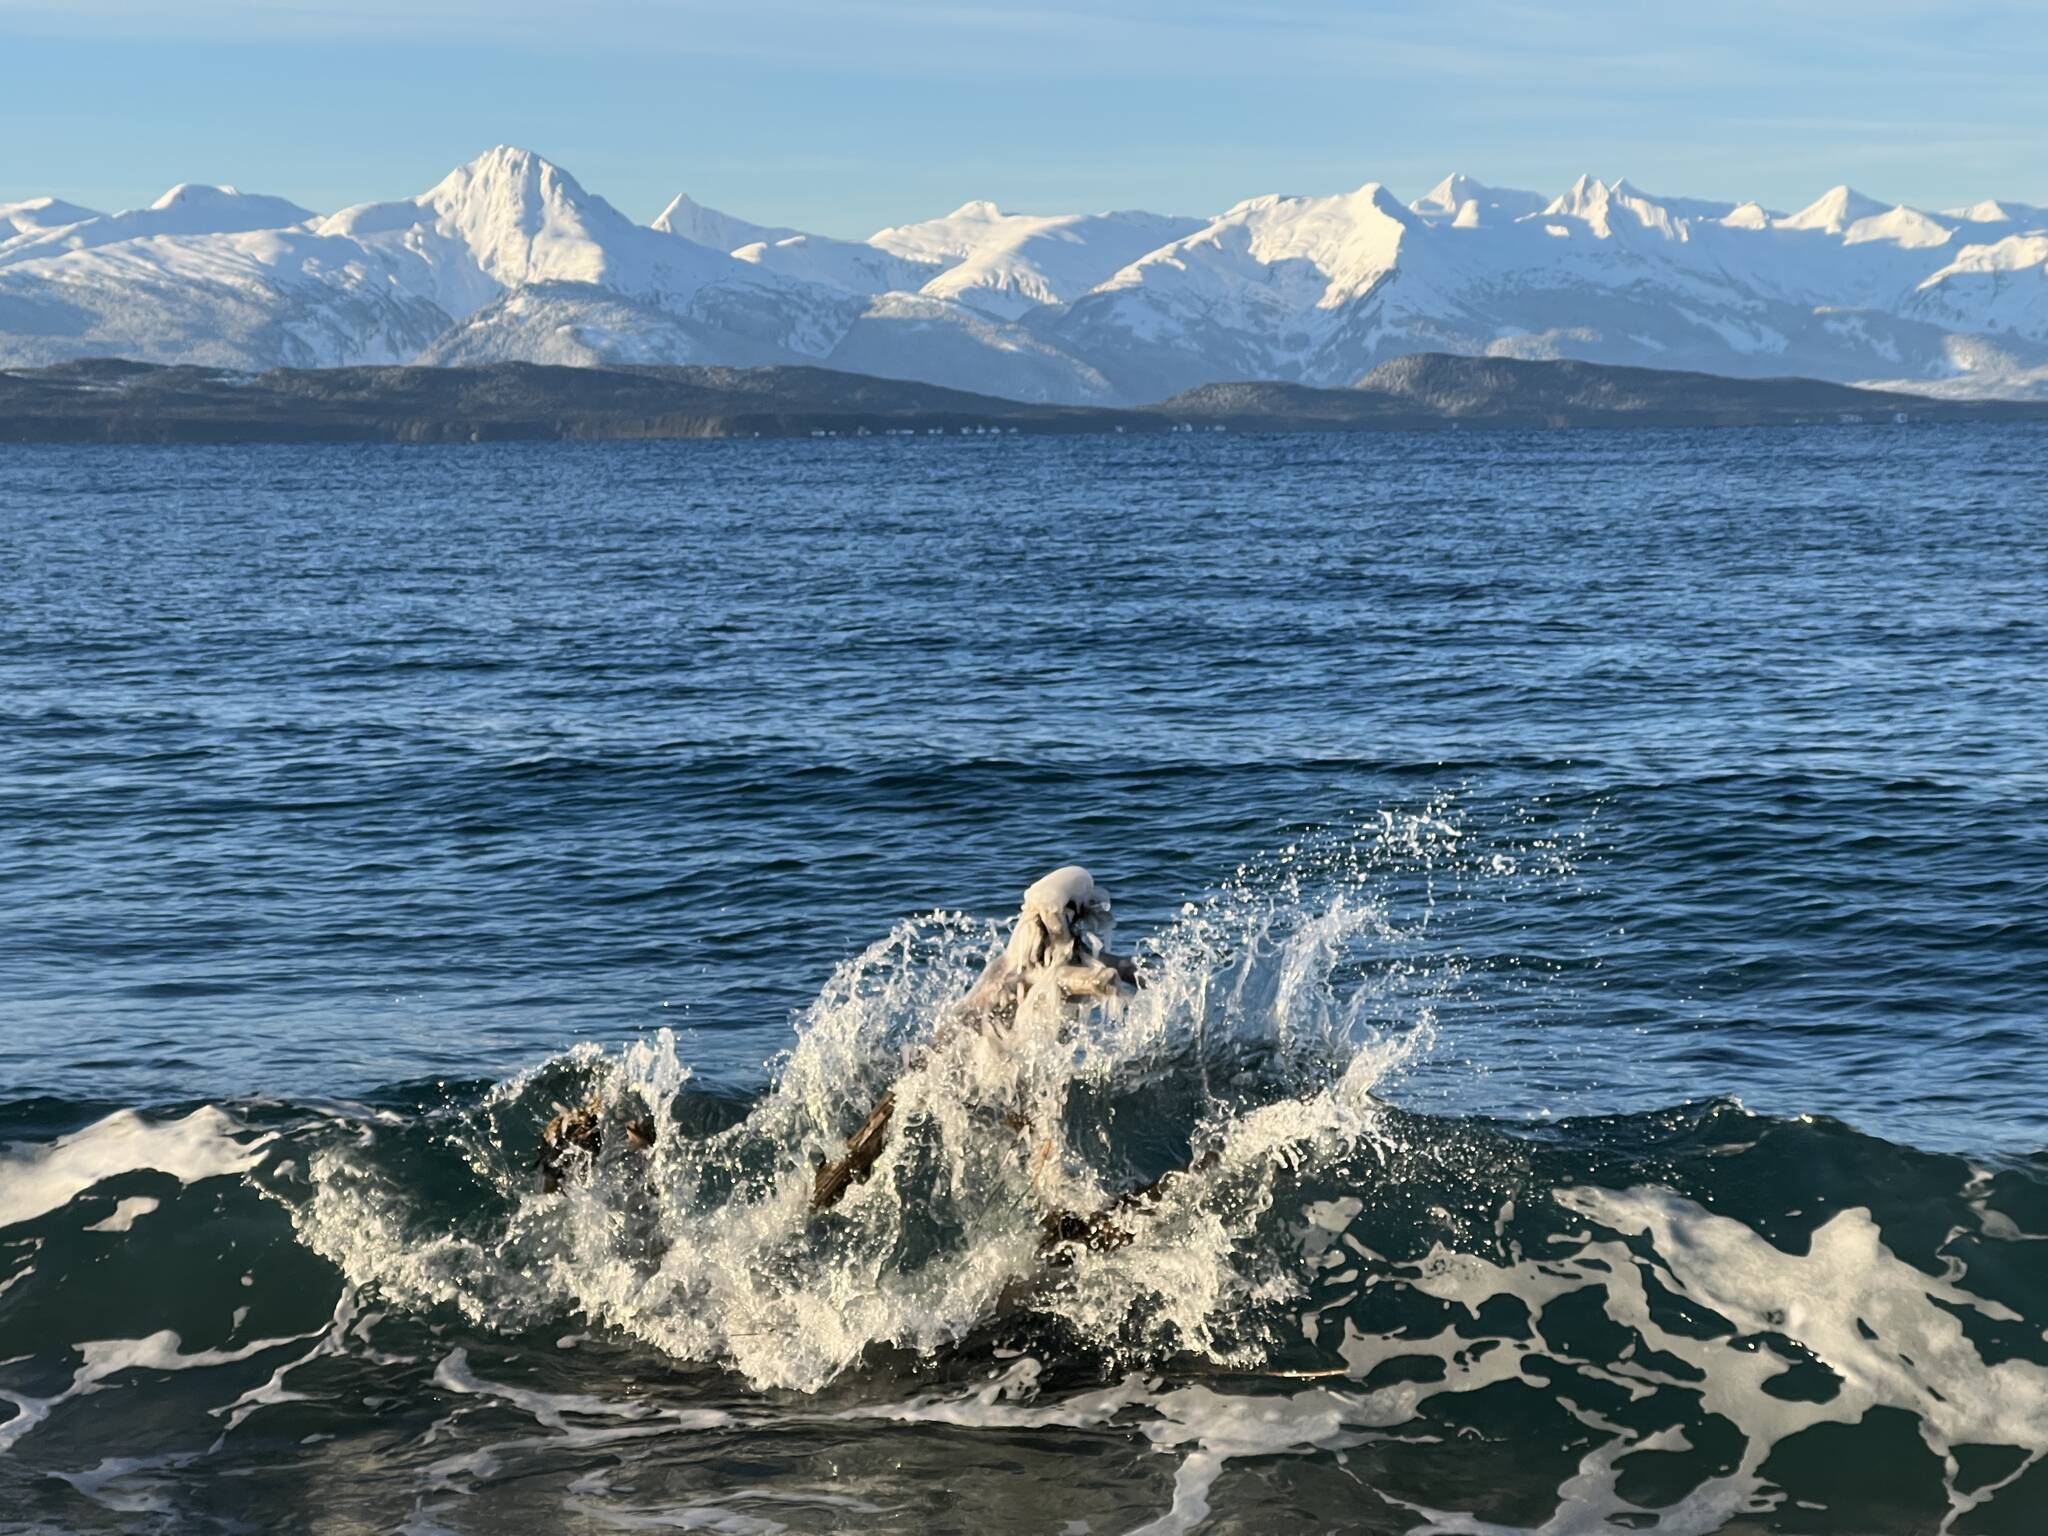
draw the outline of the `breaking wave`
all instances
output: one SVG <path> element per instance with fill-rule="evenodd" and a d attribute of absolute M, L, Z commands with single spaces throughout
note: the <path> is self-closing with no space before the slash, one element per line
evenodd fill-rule
<path fill-rule="evenodd" d="M 1407 1093 L 1471 972 L 1435 930 L 1446 907 L 1569 872 L 1568 849 L 1484 845 L 1438 805 L 1244 869 L 1137 946 L 1146 986 L 1074 1023 L 993 1037 L 936 1029 L 1001 932 L 957 912 L 908 920 L 833 972 L 754 1096 L 707 1087 L 667 1031 L 610 1051 L 584 1046 L 495 1084 L 414 1086 L 369 1104 L 203 1106 L 160 1116 L 123 1111 L 11 1148 L 0 1188 L 0 1358 L 26 1329 L 74 1342 L 0 1364 L 0 1476 L 35 1467 L 108 1512 L 191 1511 L 187 1469 L 239 1453 L 258 1482 L 266 1447 L 372 1436 L 419 1529 L 486 1528 L 550 1488 L 564 1510 L 603 1527 L 674 1518 L 724 1529 L 817 1528 L 906 1516 L 881 1493 L 923 1434 L 1081 1437 L 1118 1473 L 1100 1486 L 1033 1489 L 1033 1527 L 1187 1531 L 1213 1518 L 1260 1525 L 1261 1488 L 1225 1472 L 1292 1456 L 1304 1520 L 1426 1531 L 2021 1530 L 2048 1505 L 2048 1169 L 1912 1151 L 1822 1119 L 1760 1117 L 1725 1099 L 1633 1115 L 1516 1122 L 1419 1110 Z M 860 1426 L 862 1478 L 759 1475 L 708 1493 L 692 1478 L 705 1437 L 778 1434 L 835 1445 Z M 78 1399 L 175 1389 L 197 1427 L 140 1456 L 88 1456 Z M 532 1157 L 541 1121 L 595 1095 L 615 1128 L 587 1174 L 544 1193 Z M 895 1129 L 871 1176 L 829 1213 L 808 1212 L 813 1172 L 893 1085 Z M 202 1249 L 225 1281 L 203 1307 L 151 1287 L 167 1256 Z M 90 1254 L 110 1263 L 97 1330 L 64 1289 Z M 616 1127 L 645 1114 L 659 1133 L 642 1153 Z"/>
<path fill-rule="evenodd" d="M 952 912 L 907 921 L 836 970 L 804 1015 L 764 1094 L 743 1109 L 705 1096 L 667 1030 L 611 1054 L 588 1046 L 489 1089 L 476 1109 L 451 1111 L 413 1156 L 394 1163 L 377 1155 L 375 1126 L 314 1150 L 302 1183 L 278 1184 L 301 1238 L 361 1285 L 412 1308 L 450 1306 L 475 1323 L 508 1328 L 574 1312 L 683 1360 L 728 1364 L 757 1386 L 814 1392 L 879 1349 L 931 1354 L 1018 1308 L 1055 1319 L 1091 1351 L 1133 1365 L 1188 1352 L 1219 1363 L 1257 1364 L 1293 1283 L 1262 1255 L 1262 1232 L 1282 1183 L 1384 1135 L 1379 1088 L 1431 1042 L 1433 999 L 1458 973 L 1416 960 L 1433 893 L 1405 920 L 1389 904 L 1391 877 L 1458 861 L 1456 825 L 1434 814 L 1386 824 L 1376 837 L 1291 848 L 1273 867 L 1241 874 L 1139 946 L 1147 985 L 1060 1028 L 1052 1020 L 991 1034 L 937 1028 L 1004 935 L 994 924 Z M 620 1119 L 649 1113 L 663 1132 L 645 1156 L 618 1143 L 556 1193 L 538 1193 L 531 1153 L 537 1116 L 594 1097 Z M 829 1213 L 808 1213 L 814 1165 L 835 1155 L 882 1093 L 895 1092 L 895 1132 L 871 1176 Z M 1047 1242 L 1046 1216 L 1099 1213 L 1175 1171 L 1151 1196 L 1115 1213 L 1116 1246 Z M 422 1160 L 446 1164 L 444 1178 L 458 1202 L 422 1201 Z"/>

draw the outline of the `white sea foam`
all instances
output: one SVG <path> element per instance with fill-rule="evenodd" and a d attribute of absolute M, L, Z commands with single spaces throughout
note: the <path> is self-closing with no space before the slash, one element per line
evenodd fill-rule
<path fill-rule="evenodd" d="M 0 1280 L 0 1297 L 35 1273 L 34 1259 L 43 1247 L 43 1239 L 39 1236 L 32 1236 L 18 1243 L 5 1245 L 11 1250 L 5 1256 L 5 1262 L 12 1266 L 16 1261 L 16 1253 L 20 1254 L 19 1266 Z"/>
<path fill-rule="evenodd" d="M 119 1200 L 113 1213 L 101 1221 L 87 1226 L 84 1230 L 94 1232 L 123 1233 L 132 1229 L 137 1220 L 159 1208 L 161 1202 L 154 1197 L 136 1196 Z"/>
<path fill-rule="evenodd" d="M 236 1428 L 262 1408 L 307 1400 L 307 1395 L 286 1388 L 285 1379 L 292 1372 L 316 1359 L 338 1357 L 348 1352 L 352 1333 L 361 1338 L 358 1300 L 352 1288 L 344 1287 L 327 1326 L 314 1336 L 311 1349 L 278 1364 L 266 1381 L 251 1388 L 229 1403 L 209 1411 L 226 1421 L 213 1447 L 217 1451 Z M 359 1351 L 372 1360 L 381 1358 L 363 1341 L 358 1344 Z M 247 1309 L 236 1311 L 237 1329 Z M 385 1363 L 397 1363 L 390 1357 L 381 1357 Z"/>
<path fill-rule="evenodd" d="M 724 1427 L 734 1422 L 731 1415 L 719 1410 L 665 1409 L 644 1401 L 615 1399 L 591 1394 L 548 1392 L 483 1378 L 470 1366 L 467 1349 L 456 1348 L 441 1360 L 434 1374 L 434 1385 L 454 1394 L 492 1397 L 524 1412 L 538 1424 L 578 1443 L 590 1443 L 593 1432 L 585 1420 L 636 1422 L 659 1421 L 659 1427 L 701 1429 Z M 605 1429 L 595 1432 L 601 1438 L 617 1438 L 617 1430 Z"/>
<path fill-rule="evenodd" d="M 545 1432 L 538 1436 L 520 1434 L 477 1444 L 438 1459 L 423 1469 L 424 1486 L 433 1494 L 464 1497 L 531 1455 L 600 1449 L 623 1458 L 631 1455 L 635 1444 L 687 1432 L 729 1427 L 734 1417 L 720 1410 L 665 1408 L 644 1400 L 601 1397 L 595 1394 L 554 1392 L 507 1383 L 483 1376 L 472 1367 L 466 1349 L 456 1347 L 441 1359 L 432 1378 L 436 1388 L 455 1397 L 485 1399 L 531 1420 Z M 604 1491 L 600 1473 L 586 1473 L 569 1489 L 568 1507 L 586 1514 L 594 1523 L 628 1529 L 640 1523 L 622 1511 L 595 1502 L 586 1509 L 578 1495 Z M 456 1421 L 453 1415 L 438 1421 L 425 1438 L 431 1440 L 450 1432 Z M 671 1528 L 722 1528 L 673 1518 L 658 1523 Z"/>
<path fill-rule="evenodd" d="M 182 1352 L 180 1335 L 167 1329 L 139 1338 L 89 1341 L 72 1347 L 81 1358 L 66 1389 L 48 1398 L 39 1398 L 0 1391 L 0 1400 L 15 1404 L 17 1415 L 0 1426 L 0 1453 L 6 1452 L 65 1402 L 103 1390 L 109 1379 L 127 1371 L 171 1372 L 207 1368 L 239 1362 L 265 1351 L 298 1342 L 310 1334 L 261 1339 L 235 1349 Z"/>
<path fill-rule="evenodd" d="M 141 1170 L 160 1171 L 185 1182 L 246 1172 L 256 1166 L 273 1135 L 252 1135 L 228 1113 L 214 1106 L 203 1106 L 177 1121 L 153 1121 L 131 1110 L 120 1111 L 84 1129 L 42 1145 L 0 1148 L 0 1228 L 36 1219 L 61 1208 L 82 1193 L 113 1177 Z"/>
<path fill-rule="evenodd" d="M 1919 1416 L 1923 1438 L 1947 1469 L 1947 1531 L 2048 1453 L 2048 1368 L 2014 1359 L 1987 1362 L 1960 1325 L 1959 1311 L 2008 1320 L 2010 1311 L 1906 1264 L 1884 1248 L 1866 1211 L 1844 1211 L 1819 1228 L 1805 1253 L 1786 1252 L 1747 1227 L 1661 1188 L 1556 1190 L 1558 1202 L 1614 1235 L 1586 1232 L 1556 1255 L 1501 1264 L 1439 1247 L 1414 1264 L 1377 1262 L 1377 1283 L 1409 1288 L 1475 1314 L 1490 1300 L 1515 1297 L 1534 1315 L 1556 1299 L 1584 1291 L 1643 1342 L 1614 1361 L 1573 1360 L 1576 1370 L 1639 1395 L 1659 1387 L 1697 1395 L 1700 1414 L 1725 1419 L 1746 1437 L 1738 1466 L 1703 1479 L 1674 1502 L 1649 1509 L 1619 1494 L 1619 1461 L 1634 1452 L 1688 1450 L 1682 1428 L 1634 1435 L 1566 1396 L 1558 1399 L 1599 1441 L 1557 1490 L 1554 1514 L 1533 1526 L 1505 1525 L 1446 1507 L 1409 1503 L 1425 1531 L 1444 1536 L 1567 1536 L 1631 1526 L 1674 1536 L 1709 1536 L 1741 1517 L 1769 1512 L 1783 1499 L 1761 1472 L 1774 1449 L 1815 1424 L 1859 1422 L 1873 1407 L 1897 1407 Z M 1482 1351 L 1460 1334 L 1364 1336 L 1347 1319 L 1342 1354 L 1354 1378 L 1392 1358 L 1436 1360 L 1440 1376 L 1368 1390 L 1330 1384 L 1287 1394 L 1230 1392 L 1130 1377 L 1116 1387 L 1038 1403 L 1040 1362 L 1013 1360 L 979 1389 L 856 1410 L 859 1415 L 1004 1430 L 1121 1425 L 1180 1455 L 1170 1507 L 1140 1529 L 1150 1536 L 1192 1531 L 1210 1514 L 1213 1487 L 1230 1460 L 1341 1450 L 1418 1419 L 1431 1401 L 1518 1380 L 1541 1389 L 1548 1376 L 1524 1374 L 1528 1362 L 1557 1358 L 1541 1339 L 1490 1339 Z M 1791 1362 L 1753 1342 L 1760 1335 L 1784 1335 L 1840 1377 L 1840 1391 L 1820 1402 L 1764 1390 Z M 2014 1446 L 2024 1454 L 2000 1480 L 1965 1493 L 1957 1490 L 1957 1446 Z M 1665 1327 L 1652 1312 L 1649 1281 L 1731 1324 L 1733 1332 L 1703 1337 Z M 1318 1201 L 1302 1211 L 1305 1252 L 1327 1252 L 1339 1206 Z M 1620 1239 L 1648 1237 L 1648 1255 Z"/>
<path fill-rule="evenodd" d="M 1805 1254 L 1788 1253 L 1738 1221 L 1716 1215 L 1667 1190 L 1575 1188 L 1558 1192 L 1561 1203 L 1616 1231 L 1647 1236 L 1661 1263 L 1653 1271 L 1666 1286 L 1733 1323 L 1739 1337 L 1781 1333 L 1812 1353 L 1840 1379 L 1835 1395 L 1819 1403 L 1770 1395 L 1764 1384 L 1789 1368 L 1767 1350 L 1747 1351 L 1666 1331 L 1651 1318 L 1640 1287 L 1609 1285 L 1608 1312 L 1639 1330 L 1649 1342 L 1704 1371 L 1703 1406 L 1728 1418 L 1751 1434 L 1743 1464 L 1723 1481 L 1728 1499 L 1755 1497 L 1762 1485 L 1757 1470 L 1775 1444 L 1818 1423 L 1857 1423 L 1874 1407 L 1900 1408 L 1918 1417 L 1921 1437 L 1944 1464 L 1950 1524 L 2009 1484 L 2048 1451 L 2048 1368 L 2017 1358 L 1988 1363 L 1962 1325 L 1961 1311 L 2000 1321 L 2017 1320 L 2011 1310 L 1907 1264 L 1887 1249 L 1868 1210 L 1843 1210 L 1815 1231 Z M 1957 1445 L 1999 1445 L 2021 1449 L 2026 1455 L 2005 1477 L 1965 1495 L 1957 1490 Z"/>

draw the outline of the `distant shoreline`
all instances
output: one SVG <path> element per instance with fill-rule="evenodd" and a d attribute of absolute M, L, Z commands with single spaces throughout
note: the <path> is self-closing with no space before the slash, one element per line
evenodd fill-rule
<path fill-rule="evenodd" d="M 1275 382 L 1213 383 L 1144 408 L 1104 408 L 1018 402 L 919 383 L 805 367 L 580 367 L 503 363 L 474 367 L 366 367 L 250 373 L 105 360 L 0 371 L 0 442 L 57 444 L 416 443 L 1026 435 L 1521 430 L 2048 422 L 2048 401 L 1951 400 L 1801 379 L 1750 379 L 1584 363 L 1418 354 L 1381 365 L 1352 389 L 1327 389 Z"/>

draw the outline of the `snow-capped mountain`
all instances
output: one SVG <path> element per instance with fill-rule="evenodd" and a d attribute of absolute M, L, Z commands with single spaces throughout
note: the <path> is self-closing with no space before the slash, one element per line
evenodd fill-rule
<path fill-rule="evenodd" d="M 870 244 L 938 272 L 919 290 L 929 297 L 957 301 L 985 313 L 1013 319 L 1041 306 L 1069 303 L 1090 291 L 1134 260 L 1201 227 L 1203 220 L 1130 212 L 1045 217 L 1004 213 L 989 201 L 967 203 L 944 218 L 886 229 L 871 237 Z"/>
<path fill-rule="evenodd" d="M 0 245 L 22 235 L 55 229 L 102 217 L 93 210 L 52 197 L 47 196 L 13 203 L 0 203 Z"/>
<path fill-rule="evenodd" d="M 104 355 L 249 368 L 419 361 L 812 363 L 1036 400 L 1146 402 L 1204 383 L 1248 378 L 1348 386 L 1387 358 L 1425 350 L 1874 381 L 1946 394 L 2048 393 L 2048 210 L 2002 198 L 1936 213 L 1892 205 L 1838 186 L 1798 211 L 1660 195 L 1586 176 L 1555 196 L 1490 186 L 1456 174 L 1408 203 L 1375 181 L 1340 195 L 1254 197 L 1208 219 L 1139 212 L 1025 216 L 980 201 L 855 242 L 747 221 L 678 196 L 652 225 L 639 225 L 537 154 L 499 147 L 415 197 L 318 215 L 283 199 L 184 185 L 148 208 L 107 215 L 50 198 L 0 205 L 0 366 Z"/>
<path fill-rule="evenodd" d="M 1482 222 L 1507 222 L 1542 210 L 1549 200 L 1537 193 L 1496 188 L 1482 184 L 1460 173 L 1453 173 L 1423 196 L 1409 204 L 1410 211 L 1431 220 L 1448 219 L 1470 229 Z"/>
<path fill-rule="evenodd" d="M 147 208 L 106 215 L 52 198 L 0 206 L 0 263 L 83 250 L 151 237 L 204 235 L 282 229 L 314 219 L 313 213 L 282 198 L 242 194 L 236 188 L 183 184 L 172 188 Z"/>

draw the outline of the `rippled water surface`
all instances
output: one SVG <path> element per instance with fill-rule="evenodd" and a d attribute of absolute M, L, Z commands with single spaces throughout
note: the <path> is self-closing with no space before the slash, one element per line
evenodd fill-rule
<path fill-rule="evenodd" d="M 1811 431 L 0 452 L 0 1529 L 718 1529 L 2039 1532 L 2048 1508 L 2048 432 L 1845 428 Z M 932 1038 L 1033 877 L 1075 860 L 1108 885 L 1147 986 L 1003 1052 Z M 590 1093 L 661 1128 L 648 1156 L 611 1141 L 590 1177 L 543 1195 L 531 1156 L 540 1121 Z M 809 1174 L 895 1082 L 901 1134 L 842 1209 L 807 1217 Z M 1041 1216 L 1093 1209 L 1192 1163 L 1124 1217 L 1118 1247 L 1046 1244 Z"/>

